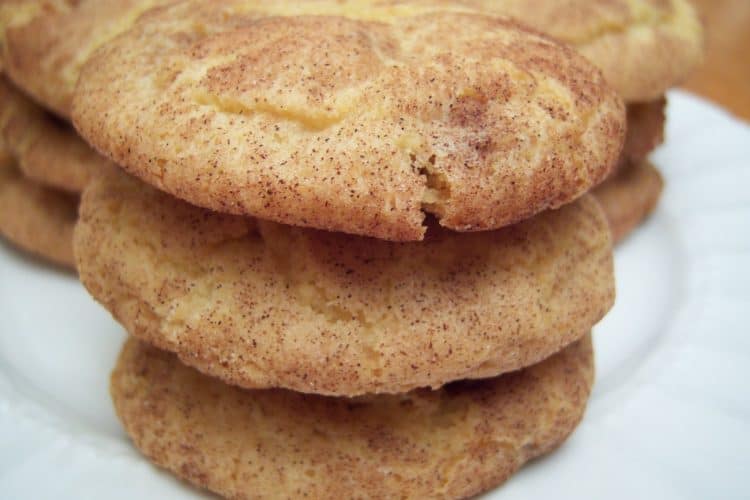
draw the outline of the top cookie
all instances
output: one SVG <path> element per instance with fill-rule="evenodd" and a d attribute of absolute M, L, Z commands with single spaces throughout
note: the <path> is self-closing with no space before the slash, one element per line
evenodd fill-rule
<path fill-rule="evenodd" d="M 254 1 L 180 1 L 142 16 L 132 29 L 98 50 L 83 69 L 73 104 L 73 120 L 84 138 L 131 173 L 191 203 L 223 212 L 252 215 L 283 223 L 399 240 L 422 240 L 425 212 L 436 214 L 443 226 L 460 231 L 496 229 L 574 200 L 606 177 L 616 162 L 624 139 L 624 105 L 595 68 L 571 49 L 501 18 L 453 12 L 422 13 L 419 6 L 353 8 L 349 3 L 324 3 L 332 16 L 302 16 L 308 4 L 285 4 L 289 15 L 269 16 Z"/>

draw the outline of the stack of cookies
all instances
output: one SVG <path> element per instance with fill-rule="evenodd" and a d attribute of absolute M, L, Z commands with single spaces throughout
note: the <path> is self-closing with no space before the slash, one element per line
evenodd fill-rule
<path fill-rule="evenodd" d="M 83 138 L 122 169 L 99 168 L 83 194 L 75 237 L 76 262 L 82 282 L 131 334 L 112 375 L 112 400 L 127 432 L 146 457 L 192 483 L 228 497 L 469 497 L 498 485 L 529 460 L 559 446 L 581 420 L 594 378 L 590 330 L 614 303 L 611 230 L 596 197 L 609 204 L 615 235 L 623 236 L 649 211 L 661 191 L 658 174 L 643 161 L 662 138 L 664 93 L 696 60 L 701 35 L 693 12 L 683 1 L 593 2 L 311 0 L 304 2 L 184 0 L 143 12 L 155 2 L 84 2 L 18 26 L 16 32 L 48 26 L 51 39 L 99 19 L 63 52 L 76 63 L 59 82 L 79 80 L 72 99 L 63 104 Z M 27 44 L 26 55 L 50 46 L 43 37 Z M 15 75 L 32 80 L 34 62 Z M 566 45 L 526 27 L 519 20 L 570 44 Z M 39 82 L 23 87 L 40 99 Z"/>
<path fill-rule="evenodd" d="M 657 170 L 645 160 L 649 152 L 663 140 L 665 91 L 684 77 L 701 55 L 701 30 L 693 10 L 685 0 L 658 1 L 654 0 L 605 2 L 594 0 L 546 1 L 423 0 L 408 2 L 422 9 L 477 10 L 486 14 L 510 16 L 573 46 L 604 72 L 605 77 L 627 102 L 628 133 L 621 159 L 610 178 L 594 191 L 610 221 L 615 241 L 621 240 L 652 211 L 661 193 L 662 181 Z M 0 149 L 2 172 L 0 203 L 9 209 L 0 211 L 0 233 L 24 249 L 70 268 L 73 264 L 70 240 L 78 194 L 90 173 L 98 171 L 105 162 L 93 155 L 66 127 L 12 89 L 2 92 L 3 106 L 30 113 L 32 118 L 14 118 L 5 113 Z M 63 120 L 69 120 L 73 92 L 82 65 L 97 48 L 130 27 L 140 14 L 168 0 L 87 0 L 72 2 L 65 0 L 5 0 L 0 3 L 0 56 L 0 64 L 22 91 Z M 19 158 L 19 134 L 28 134 L 26 127 L 36 131 L 34 160 Z M 307 1 L 297 6 L 303 14 L 325 13 L 325 2 Z M 403 1 L 368 2 L 396 10 L 406 11 Z M 347 10 L 362 9 L 366 2 L 347 2 Z M 30 183 L 13 166 L 18 164 Z M 24 101 L 20 108 L 6 103 Z M 284 2 L 277 9 L 286 9 Z"/>
<path fill-rule="evenodd" d="M 73 9 L 73 2 L 58 0 L 3 0 L 0 4 L 0 69 L 6 76 L 0 76 L 0 234 L 20 249 L 55 264 L 74 270 L 73 243 L 73 228 L 76 221 L 79 196 L 92 176 L 111 167 L 109 162 L 88 146 L 68 123 L 73 92 L 81 65 L 93 49 L 92 44 L 103 43 L 101 30 L 103 25 L 110 37 L 116 35 L 112 27 L 122 21 L 116 16 L 108 16 L 109 23 L 89 14 L 96 2 L 87 2 L 87 9 Z M 101 4 L 121 5 L 119 10 L 111 13 L 125 14 L 124 3 L 107 1 Z"/>
<path fill-rule="evenodd" d="M 600 73 L 577 52 L 509 21 L 492 16 L 404 4 L 395 7 L 366 3 L 315 2 L 313 15 L 296 3 L 187 1 L 147 13 L 127 32 L 95 52 L 81 73 L 72 107 L 74 124 L 88 141 L 138 179 L 119 173 L 98 177 L 84 193 L 74 241 L 81 281 L 132 335 L 119 360 L 111 384 L 116 411 L 137 447 L 155 463 L 196 484 L 228 497 L 466 497 L 496 486 L 527 461 L 560 445 L 581 419 L 594 377 L 590 331 L 612 305 L 614 294 L 611 243 L 607 221 L 596 201 L 585 193 L 608 175 L 618 161 L 625 133 L 625 107 Z"/>
<path fill-rule="evenodd" d="M 106 162 L 77 136 L 71 127 L 63 124 L 29 100 L 0 76 L 0 233 L 19 248 L 51 262 L 71 269 L 75 268 L 72 244 L 73 229 L 77 216 L 78 196 L 96 168 Z"/>

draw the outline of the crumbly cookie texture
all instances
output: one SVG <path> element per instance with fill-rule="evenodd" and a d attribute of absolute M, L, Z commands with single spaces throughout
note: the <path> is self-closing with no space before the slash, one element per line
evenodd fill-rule
<path fill-rule="evenodd" d="M 623 103 L 591 64 L 570 48 L 497 17 L 444 11 L 422 14 L 419 6 L 351 8 L 349 3 L 328 2 L 326 12 L 340 16 L 304 16 L 306 3 L 284 3 L 289 15 L 274 16 L 274 5 L 258 1 L 187 1 L 148 12 L 127 33 L 98 50 L 84 67 L 74 101 L 73 121 L 87 141 L 143 180 L 194 204 L 222 212 L 257 216 L 278 222 L 402 241 L 423 239 L 425 212 L 438 216 L 441 225 L 461 232 L 495 229 L 572 201 L 603 180 L 616 164 L 626 129 Z"/>
<path fill-rule="evenodd" d="M 653 211 L 657 205 L 662 193 L 664 182 L 660 173 L 651 163 L 645 161 L 641 163 L 628 165 L 619 170 L 614 176 L 606 181 L 592 192 L 603 208 L 611 227 L 614 242 L 618 243 L 622 241 L 646 219 Z"/>
<path fill-rule="evenodd" d="M 0 165 L 0 235 L 21 249 L 51 262 L 75 270 L 73 252 L 73 230 L 77 215 L 77 197 L 44 187 L 25 178 L 21 174 L 13 165 Z"/>
<path fill-rule="evenodd" d="M 494 379 L 451 384 L 438 391 L 421 390 L 406 394 L 348 399 L 306 395 L 284 390 L 241 390 L 221 383 L 181 364 L 176 357 L 131 339 L 126 343 L 111 379 L 111 392 L 118 416 L 137 447 L 153 462 L 196 485 L 230 498 L 349 498 L 353 495 L 363 498 L 465 498 L 493 488 L 517 471 L 524 463 L 559 446 L 580 422 L 591 389 L 594 371 L 590 335 L 538 365 Z"/>
<path fill-rule="evenodd" d="M 111 168 L 109 161 L 97 153 L 84 142 L 69 125 L 61 122 L 47 113 L 12 86 L 4 78 L 0 77 L 0 135 L 6 152 L 17 164 L 26 178 L 46 186 L 74 193 L 80 193 L 93 175 L 105 168 Z"/>
<path fill-rule="evenodd" d="M 608 224 L 598 204 L 589 195 L 556 211 L 550 211 L 503 230 L 468 234 L 455 233 L 433 226 L 424 242 L 399 243 L 293 227 L 237 216 L 223 215 L 190 205 L 124 175 L 96 178 L 84 194 L 74 241 L 82 284 L 135 336 L 177 354 L 188 364 L 231 383 L 251 388 L 282 387 L 309 393 L 352 396 L 367 393 L 396 393 L 427 386 L 437 387 L 456 379 L 489 377 L 539 362 L 587 333 L 611 307 L 615 294 Z"/>

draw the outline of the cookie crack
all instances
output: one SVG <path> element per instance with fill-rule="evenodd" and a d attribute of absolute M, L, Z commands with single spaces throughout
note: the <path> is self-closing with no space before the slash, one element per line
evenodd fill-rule
<path fill-rule="evenodd" d="M 439 218 L 443 216 L 447 205 L 451 197 L 451 186 L 447 176 L 444 172 L 439 171 L 435 166 L 435 155 L 432 155 L 426 164 L 419 168 L 419 173 L 425 180 L 424 190 L 421 199 L 421 208 L 424 213 L 433 215 Z"/>

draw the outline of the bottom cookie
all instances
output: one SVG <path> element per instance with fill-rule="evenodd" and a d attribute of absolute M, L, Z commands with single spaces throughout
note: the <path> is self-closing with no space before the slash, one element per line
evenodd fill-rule
<path fill-rule="evenodd" d="M 593 354 L 589 335 L 538 365 L 492 379 L 452 383 L 436 391 L 420 390 L 401 395 L 366 396 L 352 399 L 307 395 L 284 390 L 244 390 L 227 385 L 181 364 L 176 357 L 133 339 L 126 342 L 112 376 L 111 391 L 116 411 L 136 446 L 158 465 L 199 486 L 228 497 L 239 498 L 346 498 L 355 497 L 402 498 L 464 498 L 496 487 L 529 460 L 557 448 L 577 425 L 583 414 L 593 381 Z"/>
<path fill-rule="evenodd" d="M 663 179 L 658 170 L 649 161 L 625 166 L 593 191 L 593 193 L 602 206 L 609 222 L 614 242 L 619 243 L 646 219 L 655 208 L 663 190 Z"/>
<path fill-rule="evenodd" d="M 72 244 L 73 238 L 73 230 L 77 217 L 78 198 L 75 196 L 42 186 L 24 178 L 14 166 L 0 166 L 0 234 L 20 248 L 39 257 L 71 269 L 75 269 Z"/>

